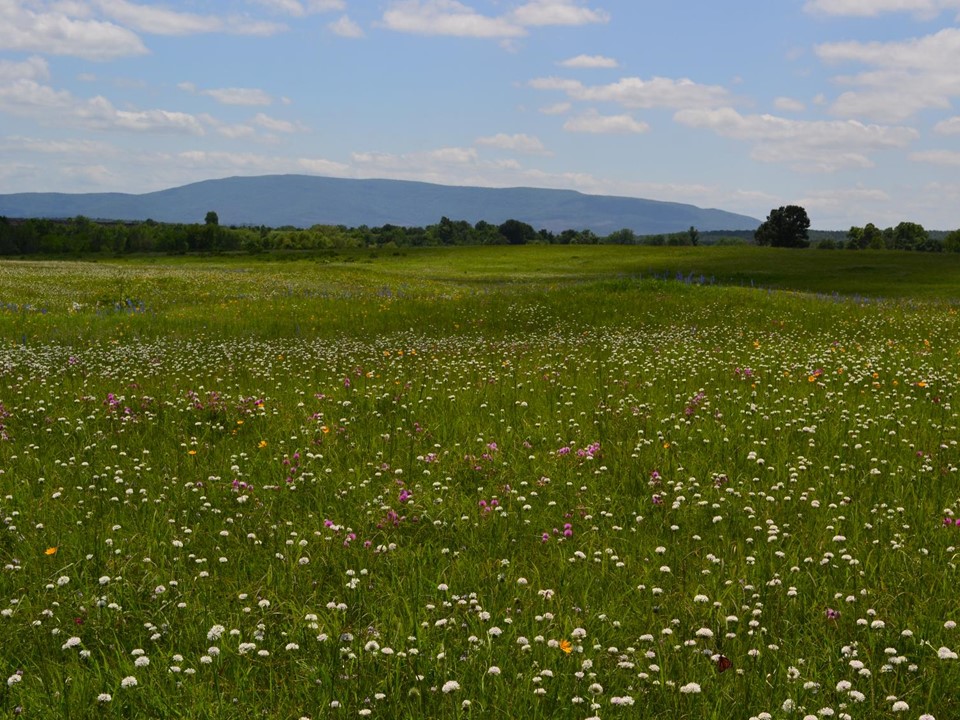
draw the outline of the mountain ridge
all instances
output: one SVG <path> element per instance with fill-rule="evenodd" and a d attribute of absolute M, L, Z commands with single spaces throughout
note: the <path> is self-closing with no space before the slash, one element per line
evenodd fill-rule
<path fill-rule="evenodd" d="M 216 211 L 221 224 L 307 227 L 318 224 L 351 226 L 425 226 L 438 222 L 443 217 L 475 223 L 482 220 L 496 224 L 513 218 L 550 231 L 589 229 L 603 236 L 626 227 L 640 234 L 680 232 L 692 226 L 704 230 L 754 230 L 761 222 L 749 216 L 682 203 L 608 195 L 589 195 L 573 190 L 524 187 L 498 188 L 446 185 L 406 180 L 337 178 L 306 175 L 262 175 L 210 179 L 144 194 L 110 193 L 26 193 L 0 194 L 0 216 L 15 217 L 69 218 L 80 215 L 98 220 L 180 222 L 203 222 L 208 211 Z"/>

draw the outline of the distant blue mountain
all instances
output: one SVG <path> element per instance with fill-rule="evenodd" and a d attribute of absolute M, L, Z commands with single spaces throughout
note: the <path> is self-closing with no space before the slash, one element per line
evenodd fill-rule
<path fill-rule="evenodd" d="M 602 236 L 626 227 L 642 235 L 683 231 L 693 226 L 700 230 L 754 230 L 761 222 L 753 217 L 685 204 L 624 197 L 588 195 L 574 191 L 548 189 L 459 187 L 398 180 L 359 180 L 299 175 L 278 175 L 210 180 L 146 194 L 100 193 L 79 194 L 25 193 L 0 195 L 0 216 L 15 217 L 69 218 L 80 215 L 99 220 L 154 220 L 162 222 L 202 223 L 208 211 L 215 210 L 222 225 L 252 225 L 309 227 L 316 224 L 381 226 L 387 223 L 402 226 L 424 226 L 437 223 L 444 215 L 452 220 L 485 221 L 496 224 L 512 218 L 552 231 L 591 229 Z"/>

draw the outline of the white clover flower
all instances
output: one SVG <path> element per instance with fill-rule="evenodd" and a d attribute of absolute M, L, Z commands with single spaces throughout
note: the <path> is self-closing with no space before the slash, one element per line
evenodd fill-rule
<path fill-rule="evenodd" d="M 75 647 L 81 645 L 81 638 L 74 636 L 67 639 L 62 645 L 62 649 L 67 649 Z"/>
<path fill-rule="evenodd" d="M 680 687 L 680 692 L 684 694 L 694 694 L 701 693 L 701 686 L 694 682 L 690 682 Z"/>
<path fill-rule="evenodd" d="M 836 689 L 839 692 L 846 692 L 852 688 L 852 683 L 845 680 L 837 682 Z"/>
<path fill-rule="evenodd" d="M 111 580 L 112 579 L 108 576 L 101 576 L 98 581 L 100 585 L 104 585 L 108 584 Z"/>
<path fill-rule="evenodd" d="M 145 667 L 149 665 L 151 660 L 146 656 L 139 656 L 134 662 L 135 667 Z"/>
<path fill-rule="evenodd" d="M 103 704 L 108 703 L 112 701 L 112 696 L 108 693 L 100 693 L 97 698 L 97 702 Z"/>
<path fill-rule="evenodd" d="M 938 651 L 938 655 L 939 659 L 944 660 L 953 660 L 958 659 L 958 654 L 946 647 L 940 647 Z"/>
<path fill-rule="evenodd" d="M 599 695 L 603 693 L 603 687 L 598 683 L 592 683 L 588 688 L 589 692 L 594 695 Z"/>
<path fill-rule="evenodd" d="M 586 637 L 587 633 L 585 629 L 581 627 L 576 627 L 571 633 L 571 637 L 575 640 L 580 640 Z"/>
<path fill-rule="evenodd" d="M 909 710 L 909 705 L 905 701 L 899 700 L 893 704 L 891 710 L 894 712 L 903 712 Z"/>
<path fill-rule="evenodd" d="M 62 576 L 57 579 L 57 585 L 61 587 L 66 585 L 70 582 L 70 578 L 67 576 Z"/>
<path fill-rule="evenodd" d="M 497 637 L 502 634 L 502 630 L 498 627 L 494 626 L 488 630 L 488 635 L 492 637 Z"/>
<path fill-rule="evenodd" d="M 14 673 L 14 674 L 8 677 L 7 682 L 8 686 L 12 687 L 22 681 L 22 675 L 18 673 Z"/>
<path fill-rule="evenodd" d="M 136 687 L 138 684 L 137 678 L 133 676 L 125 676 L 121 681 L 121 688 L 127 688 Z"/>
<path fill-rule="evenodd" d="M 449 680 L 444 683 L 441 689 L 444 694 L 448 694 L 455 691 L 459 690 L 461 687 L 459 683 L 455 680 Z"/>
<path fill-rule="evenodd" d="M 712 638 L 715 634 L 708 628 L 701 627 L 697 630 L 695 634 L 697 637 L 706 638 Z"/>
<path fill-rule="evenodd" d="M 492 666 L 488 669 L 487 674 L 488 674 L 497 676 L 501 674 L 501 671 L 499 667 L 495 666 Z"/>

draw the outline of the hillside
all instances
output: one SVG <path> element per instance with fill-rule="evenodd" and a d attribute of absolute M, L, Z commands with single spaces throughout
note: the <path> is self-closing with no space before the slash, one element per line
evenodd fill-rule
<path fill-rule="evenodd" d="M 602 235 L 626 227 L 640 234 L 679 232 L 693 226 L 701 230 L 753 230 L 760 222 L 747 216 L 685 204 L 624 197 L 588 195 L 574 191 L 549 189 L 460 187 L 396 180 L 358 180 L 298 175 L 280 175 L 209 180 L 147 194 L 101 193 L 77 194 L 47 193 L 24 193 L 0 195 L 0 216 L 62 218 L 81 216 L 104 220 L 154 220 L 164 222 L 202 222 L 208 210 L 217 211 L 221 224 L 308 227 L 315 224 L 424 226 L 437 222 L 442 216 L 473 223 L 482 220 L 497 224 L 513 218 L 547 230 L 588 229 Z"/>

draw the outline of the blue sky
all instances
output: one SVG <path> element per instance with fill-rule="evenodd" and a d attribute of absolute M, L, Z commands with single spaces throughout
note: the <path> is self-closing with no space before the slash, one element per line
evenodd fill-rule
<path fill-rule="evenodd" d="M 806 206 L 814 228 L 840 229 L 872 222 L 882 227 L 909 220 L 937 230 L 960 226 L 960 0 L 472 0 L 187 0 L 153 3 L 124 0 L 0 0 L 0 192 L 146 192 L 211 178 L 282 173 L 419 180 L 460 185 L 551 187 L 683 202 L 764 217 L 771 208 L 790 203 Z"/>

